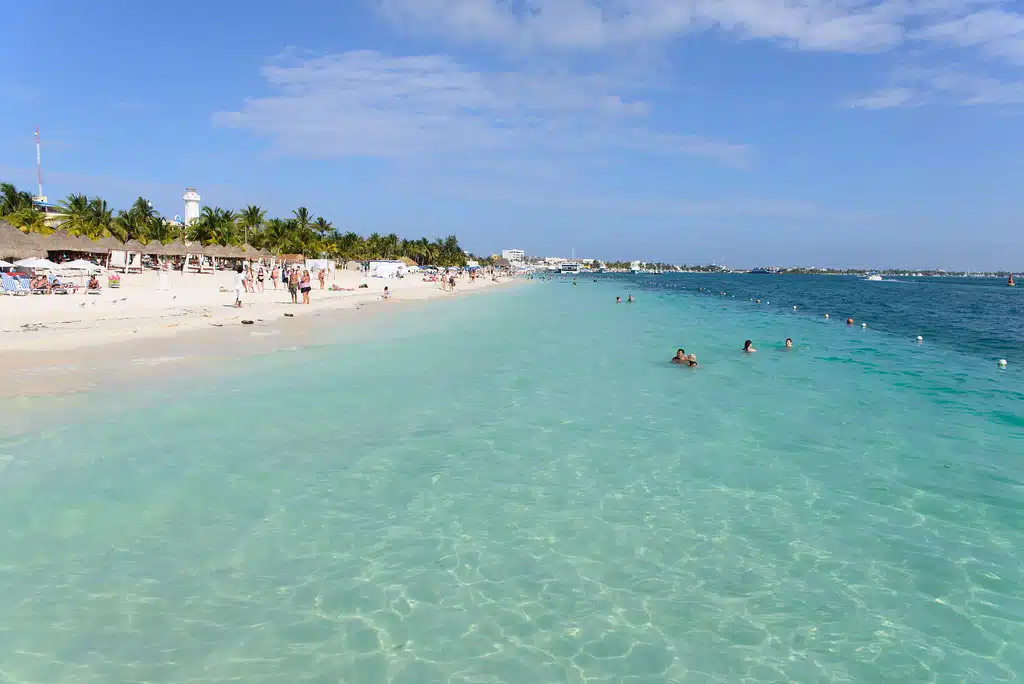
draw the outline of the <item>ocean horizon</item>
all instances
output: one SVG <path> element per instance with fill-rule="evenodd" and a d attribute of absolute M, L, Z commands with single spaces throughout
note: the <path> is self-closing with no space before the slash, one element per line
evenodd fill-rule
<path fill-rule="evenodd" d="M 912 279 L 888 284 L 841 277 L 685 275 L 559 278 L 449 302 L 431 302 L 323 336 L 322 344 L 250 356 L 113 391 L 13 403 L 12 414 L 0 416 L 0 554 L 5 600 L 0 616 L 0 670 L 13 681 L 518 683 L 777 682 L 996 682 L 1024 676 L 1024 588 L 1019 561 L 1024 542 L 1023 292 L 976 279 Z M 698 369 L 669 364 L 677 347 L 698 355 Z M 746 338 L 759 352 L 742 354 Z"/>

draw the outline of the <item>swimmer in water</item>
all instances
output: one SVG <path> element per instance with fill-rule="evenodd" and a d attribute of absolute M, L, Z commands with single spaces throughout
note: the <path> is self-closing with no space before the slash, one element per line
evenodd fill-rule
<path fill-rule="evenodd" d="M 744 344 L 743 351 L 746 353 L 754 353 L 758 350 L 752 347 L 752 340 L 746 340 Z"/>
<path fill-rule="evenodd" d="M 791 338 L 786 338 L 785 343 L 785 350 L 789 350 L 793 348 L 793 342 Z"/>
<path fill-rule="evenodd" d="M 632 295 L 629 295 L 628 298 L 628 303 L 633 303 L 634 301 Z"/>
<path fill-rule="evenodd" d="M 677 350 L 675 356 L 671 359 L 671 363 L 680 364 L 687 364 L 688 358 L 684 350 L 681 348 Z"/>
<path fill-rule="evenodd" d="M 686 357 L 686 361 L 689 368 L 694 368 L 698 367 L 697 359 L 695 354 L 691 354 Z"/>
<path fill-rule="evenodd" d="M 621 298 L 622 297 L 618 296 L 616 298 L 616 304 L 621 303 Z"/>

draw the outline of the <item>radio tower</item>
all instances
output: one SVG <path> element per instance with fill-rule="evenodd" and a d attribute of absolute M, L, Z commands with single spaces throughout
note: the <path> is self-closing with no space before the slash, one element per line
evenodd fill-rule
<path fill-rule="evenodd" d="M 43 193 L 43 185 L 41 163 L 41 153 L 40 136 L 38 126 L 35 127 L 35 140 L 37 163 L 37 172 L 38 194 L 34 199 L 39 202 L 45 202 L 48 200 Z"/>

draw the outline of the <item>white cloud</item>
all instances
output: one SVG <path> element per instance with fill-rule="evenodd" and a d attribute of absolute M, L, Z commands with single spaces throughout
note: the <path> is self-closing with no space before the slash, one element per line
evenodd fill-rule
<path fill-rule="evenodd" d="M 726 166 L 743 167 L 749 163 L 748 147 L 691 135 L 655 131 L 645 122 L 651 105 L 630 95 L 630 84 L 608 74 L 579 74 L 566 71 L 508 72 L 473 70 L 444 55 L 390 57 L 370 50 L 309 57 L 284 55 L 262 70 L 275 94 L 249 99 L 236 111 L 215 113 L 214 121 L 220 125 L 244 129 L 269 139 L 276 153 L 323 158 L 353 157 L 430 158 L 441 160 L 484 154 L 512 157 L 585 156 L 630 152 L 697 156 Z"/>
<path fill-rule="evenodd" d="M 845 104 L 850 107 L 874 110 L 930 104 L 941 104 L 965 106 L 1015 106 L 1024 105 L 1024 81 L 1005 80 L 956 67 L 938 68 L 900 68 L 890 76 L 895 85 L 865 96 L 853 99 Z"/>
<path fill-rule="evenodd" d="M 1024 15 L 1017 13 L 1011 13 L 997 8 L 985 10 L 950 19 L 937 22 L 925 27 L 914 36 L 920 39 L 944 43 L 966 48 L 978 48 L 987 55 L 1004 58 L 1015 63 L 1024 64 Z"/>
<path fill-rule="evenodd" d="M 516 49 L 595 50 L 614 47 L 643 46 L 709 30 L 722 30 L 744 39 L 772 40 L 798 49 L 814 51 L 873 52 L 892 48 L 910 41 L 925 41 L 979 48 L 991 55 L 1013 58 L 1023 57 L 1021 25 L 1024 15 L 1011 9 L 1019 5 L 1010 0 L 376 0 L 387 18 L 411 30 L 432 32 L 469 42 L 499 43 Z"/>
<path fill-rule="evenodd" d="M 913 89 L 902 87 L 883 89 L 868 95 L 850 100 L 846 103 L 848 107 L 871 110 L 875 110 L 910 106 L 916 101 L 916 94 Z"/>

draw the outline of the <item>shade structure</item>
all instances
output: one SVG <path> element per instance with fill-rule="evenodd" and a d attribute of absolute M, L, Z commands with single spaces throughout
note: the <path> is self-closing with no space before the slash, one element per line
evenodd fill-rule
<path fill-rule="evenodd" d="M 64 271 L 83 271 L 91 273 L 101 272 L 103 268 L 88 261 L 79 259 L 69 262 L 60 264 L 57 270 Z"/>
<path fill-rule="evenodd" d="M 135 252 L 145 253 L 145 247 L 139 240 L 133 239 L 125 243 L 122 249 Z"/>
<path fill-rule="evenodd" d="M 191 251 L 190 249 L 184 245 L 179 241 L 174 241 L 163 246 L 160 253 L 162 256 L 184 256 Z M 199 251 L 194 245 L 191 249 L 192 253 Z"/>
<path fill-rule="evenodd" d="M 161 242 L 154 240 L 143 246 L 142 253 L 148 255 L 154 256 L 155 255 L 160 255 L 164 253 L 164 246 Z"/>
<path fill-rule="evenodd" d="M 114 250 L 124 250 L 125 248 L 124 244 L 112 237 L 108 236 L 95 241 L 96 248 L 103 252 Z"/>
<path fill-rule="evenodd" d="M 262 257 L 271 257 L 272 253 L 268 250 L 265 248 L 261 248 L 258 253 Z"/>
<path fill-rule="evenodd" d="M 58 251 L 78 251 L 78 241 L 77 237 L 69 235 L 65 230 L 58 230 L 46 237 L 46 249 L 51 252 Z"/>
<path fill-rule="evenodd" d="M 13 264 L 4 260 L 0 259 L 0 268 L 9 268 L 13 266 Z"/>
<path fill-rule="evenodd" d="M 14 265 L 18 267 L 25 268 L 43 270 L 53 270 L 59 267 L 57 264 L 44 258 L 33 257 L 15 261 Z"/>
<path fill-rule="evenodd" d="M 37 242 L 33 237 L 22 232 L 5 221 L 0 220 L 0 257 L 5 257 L 17 259 L 46 256 L 45 250 Z"/>

